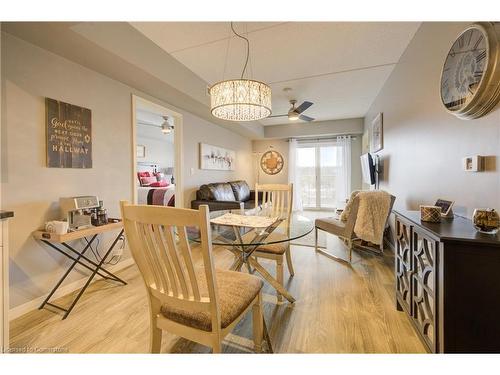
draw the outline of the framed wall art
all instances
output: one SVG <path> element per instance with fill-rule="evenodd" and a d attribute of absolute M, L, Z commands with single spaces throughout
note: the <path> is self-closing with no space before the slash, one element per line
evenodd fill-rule
<path fill-rule="evenodd" d="M 235 163 L 236 155 L 235 151 L 228 149 L 211 145 L 200 143 L 200 169 L 213 170 L 233 171 L 235 168 Z"/>
<path fill-rule="evenodd" d="M 89 109 L 49 98 L 46 98 L 46 136 L 47 158 L 47 166 L 54 168 L 92 168 L 92 131 L 91 110 Z"/>
<path fill-rule="evenodd" d="M 373 120 L 371 126 L 371 135 L 370 150 L 372 153 L 377 152 L 383 149 L 383 114 L 379 113 Z"/>
<path fill-rule="evenodd" d="M 139 158 L 145 158 L 146 154 L 146 150 L 145 145 L 137 145 L 136 148 L 136 157 Z"/>

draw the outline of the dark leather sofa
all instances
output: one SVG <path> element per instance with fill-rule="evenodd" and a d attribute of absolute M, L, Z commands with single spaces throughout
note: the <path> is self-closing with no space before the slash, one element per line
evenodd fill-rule
<path fill-rule="evenodd" d="M 251 190 L 245 180 L 244 180 L 221 183 L 213 183 L 201 185 L 199 189 L 196 193 L 196 200 L 191 201 L 191 208 L 196 209 L 201 205 L 208 205 L 211 212 L 212 211 L 235 209 L 241 209 L 239 208 L 250 209 L 255 208 L 255 192 Z"/>

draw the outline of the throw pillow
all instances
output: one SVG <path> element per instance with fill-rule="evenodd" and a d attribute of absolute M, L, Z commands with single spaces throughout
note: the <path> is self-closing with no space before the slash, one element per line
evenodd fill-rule
<path fill-rule="evenodd" d="M 156 177 L 152 176 L 148 177 L 141 177 L 140 180 L 141 186 L 150 186 L 152 183 L 157 182 Z"/>
<path fill-rule="evenodd" d="M 169 186 L 169 183 L 166 181 L 157 181 L 152 183 L 148 186 L 153 187 L 165 187 Z"/>
<path fill-rule="evenodd" d="M 352 192 L 344 210 L 343 211 L 340 217 L 340 220 L 343 222 L 347 222 L 348 218 L 349 218 L 353 201 L 356 196 L 360 191 L 358 190 L 356 190 Z"/>

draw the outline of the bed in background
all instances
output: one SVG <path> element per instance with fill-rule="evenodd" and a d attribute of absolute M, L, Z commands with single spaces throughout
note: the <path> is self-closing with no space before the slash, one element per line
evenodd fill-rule
<path fill-rule="evenodd" d="M 171 176 L 162 174 L 157 164 L 146 162 L 138 162 L 137 167 L 138 184 L 137 189 L 138 195 L 137 193 L 138 204 L 169 206 L 175 206 L 175 185 L 170 183 Z"/>

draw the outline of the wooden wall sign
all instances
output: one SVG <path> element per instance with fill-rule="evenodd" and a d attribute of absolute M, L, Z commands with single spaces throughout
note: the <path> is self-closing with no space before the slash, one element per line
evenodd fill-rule
<path fill-rule="evenodd" d="M 46 117 L 47 161 L 47 167 L 62 168 L 92 168 L 92 141 L 91 110 L 89 109 L 66 103 L 52 99 L 46 97 Z"/>

